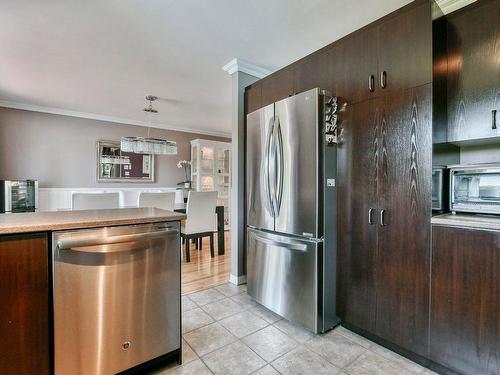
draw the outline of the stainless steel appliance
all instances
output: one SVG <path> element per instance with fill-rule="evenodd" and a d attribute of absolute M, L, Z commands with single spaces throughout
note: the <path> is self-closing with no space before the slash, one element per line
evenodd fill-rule
<path fill-rule="evenodd" d="M 441 212 L 448 211 L 449 203 L 449 170 L 444 166 L 433 166 L 432 173 L 432 210 Z"/>
<path fill-rule="evenodd" d="M 465 212 L 491 214 L 500 214 L 500 164 L 484 164 L 480 165 L 476 165 L 456 166 L 450 167 L 450 181 L 451 189 L 450 208 L 452 212 Z"/>
<path fill-rule="evenodd" d="M 54 357 L 56 374 L 114 374 L 179 350 L 181 343 L 180 320 L 180 248 L 179 223 L 159 223 L 152 224 L 54 232 L 53 238 Z"/>
<path fill-rule="evenodd" d="M 38 207 L 38 181 L 34 180 L 0 180 L 0 213 L 19 212 L 34 212 Z"/>
<path fill-rule="evenodd" d="M 319 89 L 312 89 L 267 106 L 247 115 L 246 152 L 246 169 L 247 189 L 246 196 L 247 218 L 247 278 L 249 295 L 261 304 L 280 315 L 305 327 L 314 332 L 323 332 L 337 325 L 339 321 L 335 314 L 336 262 L 336 147 L 335 143 L 336 109 L 336 99 Z"/>

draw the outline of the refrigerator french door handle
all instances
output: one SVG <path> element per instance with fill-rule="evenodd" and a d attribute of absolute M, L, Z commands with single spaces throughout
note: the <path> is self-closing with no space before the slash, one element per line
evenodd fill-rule
<path fill-rule="evenodd" d="M 284 174 L 284 165 L 283 144 L 282 135 L 280 122 L 278 116 L 277 120 L 276 135 L 275 140 L 276 138 L 277 158 L 278 158 L 277 163 L 277 179 L 276 202 L 276 211 L 278 217 L 280 212 L 283 190 Z"/>
<path fill-rule="evenodd" d="M 278 139 L 279 118 L 275 115 L 274 119 L 270 149 L 270 153 L 269 156 L 271 168 L 272 173 L 270 173 L 270 192 L 273 210 L 275 219 L 279 214 L 279 208 L 277 192 L 278 190 L 279 167 L 278 156 Z"/>
<path fill-rule="evenodd" d="M 276 217 L 275 212 L 274 204 L 271 189 L 271 160 L 270 162 L 271 157 L 271 153 L 273 146 L 273 141 L 274 125 L 275 121 L 274 117 L 270 119 L 269 131 L 267 137 L 267 141 L 265 157 L 266 166 L 265 164 L 266 184 L 266 193 L 269 207 L 271 211 L 271 215 L 274 219 L 275 215 Z"/>

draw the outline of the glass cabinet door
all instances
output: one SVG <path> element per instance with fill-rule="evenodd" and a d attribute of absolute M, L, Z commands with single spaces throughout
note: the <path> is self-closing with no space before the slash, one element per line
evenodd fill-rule
<path fill-rule="evenodd" d="M 216 188 L 218 192 L 218 204 L 224 206 L 224 221 L 226 226 L 229 225 L 230 220 L 229 216 L 230 212 L 230 206 L 229 202 L 230 196 L 230 182 L 231 158 L 230 160 L 231 153 L 230 149 L 226 148 L 218 148 L 217 153 L 217 163 Z"/>
<path fill-rule="evenodd" d="M 210 191 L 214 191 L 214 181 L 213 176 L 209 175 L 202 175 L 200 181 L 200 191 L 205 191 L 203 192 Z"/>
<path fill-rule="evenodd" d="M 194 145 L 191 148 L 191 173 L 195 174 L 196 172 L 197 174 L 198 164 L 198 160 L 197 156 L 198 152 L 198 146 Z"/>
<path fill-rule="evenodd" d="M 217 164 L 218 173 L 223 174 L 229 174 L 230 172 L 230 150 L 226 149 L 219 149 L 218 151 Z"/>
<path fill-rule="evenodd" d="M 214 170 L 215 162 L 214 153 L 214 149 L 213 147 L 203 146 L 200 151 L 201 152 L 200 157 L 200 172 L 202 173 L 209 174 L 213 174 Z"/>

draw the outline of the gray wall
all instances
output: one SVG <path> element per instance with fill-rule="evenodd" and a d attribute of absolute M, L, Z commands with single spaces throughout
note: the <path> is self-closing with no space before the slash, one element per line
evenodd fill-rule
<path fill-rule="evenodd" d="M 190 140 L 198 138 L 230 142 L 229 138 L 213 137 L 199 134 L 151 128 L 150 136 L 176 141 L 178 146 L 178 155 L 159 155 L 155 157 L 155 183 L 96 183 L 96 140 L 114 140 L 119 141 L 122 136 L 147 136 L 147 128 L 144 127 L 28 111 L 4 108 L 0 108 L 0 179 L 38 179 L 41 187 L 67 188 L 88 187 L 172 187 L 184 179 L 184 171 L 176 167 L 178 160 L 190 160 Z"/>

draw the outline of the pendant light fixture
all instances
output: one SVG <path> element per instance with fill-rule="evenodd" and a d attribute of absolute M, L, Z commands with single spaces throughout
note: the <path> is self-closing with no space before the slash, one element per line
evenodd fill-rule
<path fill-rule="evenodd" d="M 121 137 L 120 149 L 125 152 L 131 152 L 141 154 L 168 155 L 177 155 L 177 146 L 176 142 L 155 138 L 149 138 L 150 128 L 149 126 L 147 137 Z M 144 110 L 145 112 L 152 113 L 159 113 L 153 106 L 153 102 L 158 99 L 158 97 L 151 95 L 146 96 L 146 100 L 149 101 L 149 105 Z"/>

